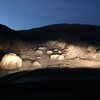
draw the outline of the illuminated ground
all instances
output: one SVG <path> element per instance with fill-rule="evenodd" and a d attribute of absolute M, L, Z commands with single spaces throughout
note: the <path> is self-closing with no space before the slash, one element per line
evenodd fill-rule
<path fill-rule="evenodd" d="M 83 68 L 81 67 L 90 68 L 99 68 L 100 66 L 100 54 L 99 50 L 97 51 L 98 48 L 97 47 L 84 44 L 79 45 L 75 44 L 70 44 L 58 41 L 50 41 L 44 44 L 40 44 L 40 46 L 31 48 L 26 50 L 25 48 L 27 47 L 23 48 L 25 49 L 20 49 L 20 53 L 21 57 L 23 60 L 23 65 L 22 69 L 28 69 L 26 70 L 38 68 L 53 67 L 60 67 L 77 68 Z M 27 46 L 29 47 L 28 43 Z"/>

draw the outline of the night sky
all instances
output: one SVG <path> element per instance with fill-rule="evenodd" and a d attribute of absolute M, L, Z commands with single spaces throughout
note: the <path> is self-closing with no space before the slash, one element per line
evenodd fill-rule
<path fill-rule="evenodd" d="M 100 25 L 100 0 L 0 0 L 0 24 L 3 24 L 13 29 L 18 30 L 28 29 L 38 27 L 47 25 L 51 24 L 64 23 L 72 23 L 89 24 Z"/>

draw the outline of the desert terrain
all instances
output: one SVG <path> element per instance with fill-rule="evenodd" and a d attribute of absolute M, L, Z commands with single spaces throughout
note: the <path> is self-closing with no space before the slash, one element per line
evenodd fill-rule
<path fill-rule="evenodd" d="M 27 70 L 31 70 L 43 68 L 68 68 L 100 68 L 100 38 L 100 26 L 89 25 L 71 24 L 57 24 L 59 25 L 54 25 L 46 26 L 38 28 L 26 30 L 18 30 L 20 31 L 13 30 L 3 25 L 0 25 L 0 61 L 1 59 L 0 69 L 1 75 L 7 74 L 20 71 Z M 8 54 L 12 54 L 10 53 L 15 53 L 22 61 L 22 66 L 19 68 L 12 68 L 10 71 L 10 66 L 6 66 L 4 69 L 3 63 L 2 65 L 4 55 Z"/>

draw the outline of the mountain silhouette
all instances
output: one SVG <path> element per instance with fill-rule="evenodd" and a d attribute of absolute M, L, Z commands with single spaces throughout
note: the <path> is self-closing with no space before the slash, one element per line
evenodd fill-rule
<path fill-rule="evenodd" d="M 12 29 L 4 25 L 0 24 L 0 39 L 9 39 L 14 38 L 15 34 L 15 31 Z"/>
<path fill-rule="evenodd" d="M 100 26 L 92 25 L 88 25 L 72 24 L 53 24 L 55 25 L 50 25 L 37 28 L 30 29 L 26 30 L 18 30 L 18 31 L 11 29 L 8 27 L 4 25 L 0 25 L 0 39 L 4 39 L 13 40 L 17 39 L 21 40 L 30 41 L 41 41 L 56 40 L 62 40 L 66 42 L 71 42 L 78 41 L 94 44 L 100 44 Z"/>

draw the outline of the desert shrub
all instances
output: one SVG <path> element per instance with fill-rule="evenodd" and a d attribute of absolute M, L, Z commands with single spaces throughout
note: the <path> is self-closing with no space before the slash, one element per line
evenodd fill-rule
<path fill-rule="evenodd" d="M 72 59 L 77 57 L 84 58 L 84 57 L 86 54 L 84 53 L 86 53 L 85 49 L 75 45 L 70 44 L 68 47 L 67 45 L 67 47 L 64 51 L 65 57 L 68 59 Z"/>
<path fill-rule="evenodd" d="M 3 51 L 8 50 L 10 49 L 10 44 L 9 40 L 0 40 L 0 50 L 5 50 Z"/>
<path fill-rule="evenodd" d="M 62 41 L 49 41 L 46 43 L 46 47 L 49 49 L 53 49 L 58 48 L 59 50 L 63 50 L 66 46 L 66 43 Z"/>

